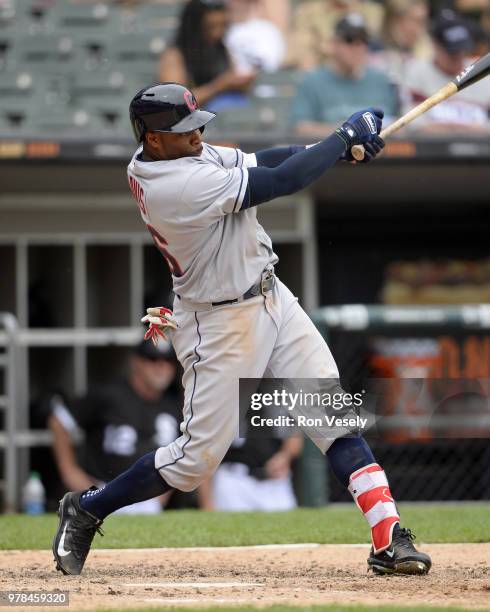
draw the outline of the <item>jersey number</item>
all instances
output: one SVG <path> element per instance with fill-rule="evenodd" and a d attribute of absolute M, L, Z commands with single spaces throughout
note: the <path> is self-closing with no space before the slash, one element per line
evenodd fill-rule
<path fill-rule="evenodd" d="M 150 225 L 146 225 L 149 231 L 157 248 L 161 253 L 165 259 L 173 276 L 178 277 L 182 276 L 183 273 L 177 260 L 169 253 L 167 249 L 168 243 L 163 236 L 157 232 L 157 230 Z"/>

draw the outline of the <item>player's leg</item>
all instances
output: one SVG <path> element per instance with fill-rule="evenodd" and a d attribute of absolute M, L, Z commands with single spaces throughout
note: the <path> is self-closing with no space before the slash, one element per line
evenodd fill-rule
<path fill-rule="evenodd" d="M 414 537 L 409 529 L 401 528 L 399 514 L 390 490 L 385 472 L 375 459 L 364 437 L 348 437 L 335 440 L 326 453 L 333 471 L 339 481 L 348 489 L 361 512 L 363 513 L 371 528 L 372 547 L 367 565 L 376 573 L 425 574 L 431 569 L 431 560 L 428 555 L 416 550 L 412 542 Z"/>
<path fill-rule="evenodd" d="M 392 497 L 385 472 L 376 461 L 366 441 L 361 437 L 348 437 L 335 440 L 325 436 L 322 440 L 312 436 L 312 440 L 327 456 L 334 473 L 339 480 L 350 492 L 371 528 L 373 547 L 368 563 L 374 570 L 384 573 L 427 573 L 431 565 L 429 556 L 416 551 L 411 542 L 411 532 L 400 528 L 398 511 Z M 330 351 L 322 336 L 292 294 L 282 283 L 278 283 L 275 301 L 279 304 L 281 323 L 277 340 L 268 368 L 276 378 L 338 378 L 338 371 Z"/>
<path fill-rule="evenodd" d="M 261 378 L 269 360 L 277 335 L 277 328 L 265 308 L 263 298 L 259 297 L 203 312 L 182 312 L 177 309 L 173 311 L 181 326 L 173 338 L 176 353 L 184 369 L 183 379 L 185 395 L 181 436 L 168 446 L 157 449 L 156 466 L 165 480 L 172 486 L 183 491 L 192 491 L 215 471 L 238 433 L 239 411 L 239 378 Z"/>
<path fill-rule="evenodd" d="M 120 508 L 150 499 L 169 491 L 171 487 L 165 482 L 155 468 L 155 450 L 142 457 L 129 469 L 100 489 L 92 486 L 88 491 L 66 493 L 60 502 L 58 513 L 59 517 L 59 525 L 53 541 L 52 547 L 57 569 L 66 574 L 77 575 L 81 573 L 95 533 L 99 530 L 105 517 Z"/>
<path fill-rule="evenodd" d="M 184 369 L 183 381 L 185 392 L 183 415 L 182 434 L 176 441 L 144 456 L 129 469 L 102 488 L 80 493 L 67 493 L 60 504 L 60 523 L 52 545 L 58 568 L 65 573 L 77 574 L 81 572 L 93 538 L 105 517 L 119 508 L 159 495 L 173 488 L 185 491 L 193 490 L 216 469 L 238 432 L 239 377 L 260 378 L 265 370 L 277 336 L 277 328 L 264 306 L 264 298 L 258 297 L 233 305 L 202 312 L 186 312 L 176 309 L 173 313 L 180 327 L 172 336 L 176 353 Z"/>

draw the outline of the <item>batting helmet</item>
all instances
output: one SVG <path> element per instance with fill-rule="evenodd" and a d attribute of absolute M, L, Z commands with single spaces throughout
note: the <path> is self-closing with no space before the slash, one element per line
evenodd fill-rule
<path fill-rule="evenodd" d="M 145 88 L 139 91 L 132 100 L 129 107 L 130 119 L 135 137 L 139 143 L 143 140 L 144 135 L 147 131 L 156 132 L 184 133 L 202 128 L 217 115 L 213 113 L 199 109 L 196 98 L 190 90 L 177 83 L 162 83 Z"/>

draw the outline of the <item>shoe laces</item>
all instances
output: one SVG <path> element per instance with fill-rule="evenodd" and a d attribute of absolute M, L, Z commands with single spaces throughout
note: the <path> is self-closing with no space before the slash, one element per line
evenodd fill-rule
<path fill-rule="evenodd" d="M 73 522 L 72 540 L 77 549 L 81 551 L 81 556 L 83 557 L 89 549 L 96 532 L 103 537 L 104 535 L 99 522 L 88 522 L 88 521 L 75 518 Z"/>
<path fill-rule="evenodd" d="M 416 538 L 410 529 L 404 528 L 399 528 L 399 529 L 394 536 L 393 539 L 396 543 L 412 550 L 414 547 L 412 543 Z"/>

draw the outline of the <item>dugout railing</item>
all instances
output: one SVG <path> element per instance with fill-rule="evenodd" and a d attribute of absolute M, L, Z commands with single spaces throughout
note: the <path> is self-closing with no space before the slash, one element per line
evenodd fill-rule
<path fill-rule="evenodd" d="M 2 452 L 3 478 L 1 482 L 1 491 L 3 499 L 3 511 L 12 513 L 20 508 L 21 488 L 27 477 L 29 470 L 39 467 L 30 463 L 29 450 L 39 447 L 50 447 L 52 440 L 51 432 L 45 429 L 34 429 L 30 427 L 29 402 L 29 371 L 26 353 L 31 348 L 68 347 L 72 349 L 92 347 L 112 347 L 125 349 L 136 344 L 141 337 L 141 328 L 135 327 L 100 329 L 54 329 L 36 330 L 20 328 L 15 317 L 9 313 L 0 313 L 0 369 L 2 385 L 0 392 L 0 407 L 4 413 L 3 428 L 0 432 L 0 448 Z"/>
<path fill-rule="evenodd" d="M 1 382 L 0 395 L 0 410 L 2 414 L 3 430 L 0 434 L 0 447 L 3 451 L 2 466 L 2 474 L 0 482 L 0 489 L 3 493 L 5 510 L 12 511 L 16 505 L 17 473 L 16 446 L 16 412 L 19 378 L 19 373 L 17 359 L 17 340 L 18 324 L 16 318 L 10 313 L 0 313 L 0 330 L 3 330 L 3 338 L 0 342 L 0 378 Z"/>

